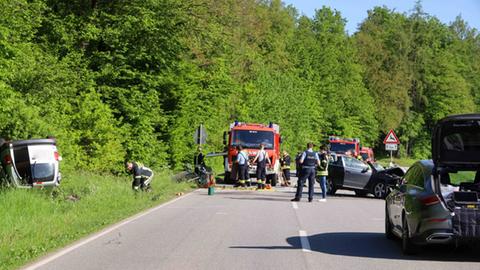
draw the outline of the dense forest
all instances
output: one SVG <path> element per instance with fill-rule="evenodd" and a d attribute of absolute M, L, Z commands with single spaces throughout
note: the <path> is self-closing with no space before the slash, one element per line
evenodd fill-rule
<path fill-rule="evenodd" d="M 0 137 L 15 139 L 56 136 L 67 168 L 97 171 L 121 171 L 124 159 L 135 159 L 154 167 L 181 167 L 195 152 L 192 135 L 198 124 L 203 123 L 208 131 L 207 151 L 222 150 L 222 133 L 233 120 L 280 124 L 286 150 L 295 151 L 303 147 L 307 141 L 321 142 L 328 135 L 359 137 L 363 144 L 380 148 L 383 136 L 391 128 L 395 129 L 402 142 L 399 154 L 417 157 L 429 157 L 430 131 L 436 120 L 450 114 L 476 112 L 480 104 L 480 34 L 459 17 L 448 25 L 423 11 L 419 1 L 407 15 L 378 6 L 370 11 L 355 33 L 346 33 L 345 20 L 339 12 L 328 7 L 319 8 L 312 18 L 301 16 L 296 9 L 277 0 L 128 0 L 0 0 Z"/>

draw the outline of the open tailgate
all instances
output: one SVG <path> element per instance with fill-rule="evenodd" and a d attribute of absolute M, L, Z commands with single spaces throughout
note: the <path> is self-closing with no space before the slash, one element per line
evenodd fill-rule
<path fill-rule="evenodd" d="M 466 115 L 456 115 L 447 117 L 439 121 L 436 126 L 432 138 L 432 158 L 434 163 L 437 167 L 480 168 L 480 114 L 468 114 Z"/>

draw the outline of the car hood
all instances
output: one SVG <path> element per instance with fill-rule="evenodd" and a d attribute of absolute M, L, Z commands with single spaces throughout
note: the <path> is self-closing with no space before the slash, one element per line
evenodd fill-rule
<path fill-rule="evenodd" d="M 447 117 L 440 120 L 435 127 L 432 137 L 432 159 L 435 167 L 473 168 L 480 167 L 480 114 L 468 114 L 464 115 L 456 115 Z"/>
<path fill-rule="evenodd" d="M 387 169 L 380 171 L 380 172 L 388 174 L 400 176 L 400 177 L 404 175 L 405 173 L 405 172 L 402 168 L 398 167 L 395 167 Z"/>

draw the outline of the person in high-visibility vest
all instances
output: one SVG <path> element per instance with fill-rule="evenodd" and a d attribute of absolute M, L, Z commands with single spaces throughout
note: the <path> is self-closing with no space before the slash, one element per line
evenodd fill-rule
<path fill-rule="evenodd" d="M 280 163 L 284 178 L 285 182 L 284 185 L 286 186 L 290 186 L 290 170 L 291 158 L 287 152 L 285 151 L 284 150 L 283 155 L 280 160 Z"/>
<path fill-rule="evenodd" d="M 322 191 L 322 198 L 318 200 L 321 202 L 325 202 L 326 200 L 327 187 L 326 184 L 326 179 L 328 175 L 328 170 L 329 160 L 330 158 L 328 154 L 328 148 L 326 145 L 322 145 L 319 154 L 320 164 L 317 171 L 317 175 L 319 176 L 320 184 Z"/>
<path fill-rule="evenodd" d="M 147 167 L 143 166 L 143 164 L 135 162 L 126 162 L 125 166 L 126 166 L 127 171 L 128 171 L 133 174 L 133 178 L 132 187 L 133 190 L 137 191 L 140 189 L 144 191 L 149 191 L 150 189 L 150 184 L 153 178 L 154 174 L 152 170 Z"/>

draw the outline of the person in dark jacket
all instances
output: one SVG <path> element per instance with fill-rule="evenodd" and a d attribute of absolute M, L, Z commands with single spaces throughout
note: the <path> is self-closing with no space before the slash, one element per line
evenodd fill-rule
<path fill-rule="evenodd" d="M 301 175 L 298 182 L 297 187 L 295 198 L 290 201 L 300 201 L 302 196 L 303 188 L 304 181 L 308 179 L 309 184 L 308 185 L 308 201 L 312 203 L 314 191 L 314 185 L 316 174 L 316 167 L 321 165 L 318 153 L 313 151 L 313 143 L 307 143 L 307 150 L 303 152 L 300 159 L 300 163 L 302 167 Z"/>
<path fill-rule="evenodd" d="M 198 147 L 198 150 L 196 154 L 195 152 L 194 159 L 194 170 L 196 174 L 200 174 L 202 168 L 205 168 L 205 155 L 204 155 L 201 147 Z"/>
<path fill-rule="evenodd" d="M 133 177 L 132 188 L 133 190 L 137 191 L 140 189 L 144 191 L 146 191 L 150 190 L 150 184 L 153 178 L 154 174 L 152 170 L 144 166 L 140 163 L 134 162 L 127 162 L 126 164 L 126 168 L 128 172 L 132 173 Z"/>
<path fill-rule="evenodd" d="M 302 153 L 300 152 L 298 152 L 295 158 L 296 168 L 296 177 L 300 177 L 301 171 L 301 166 L 300 159 L 302 155 Z"/>

